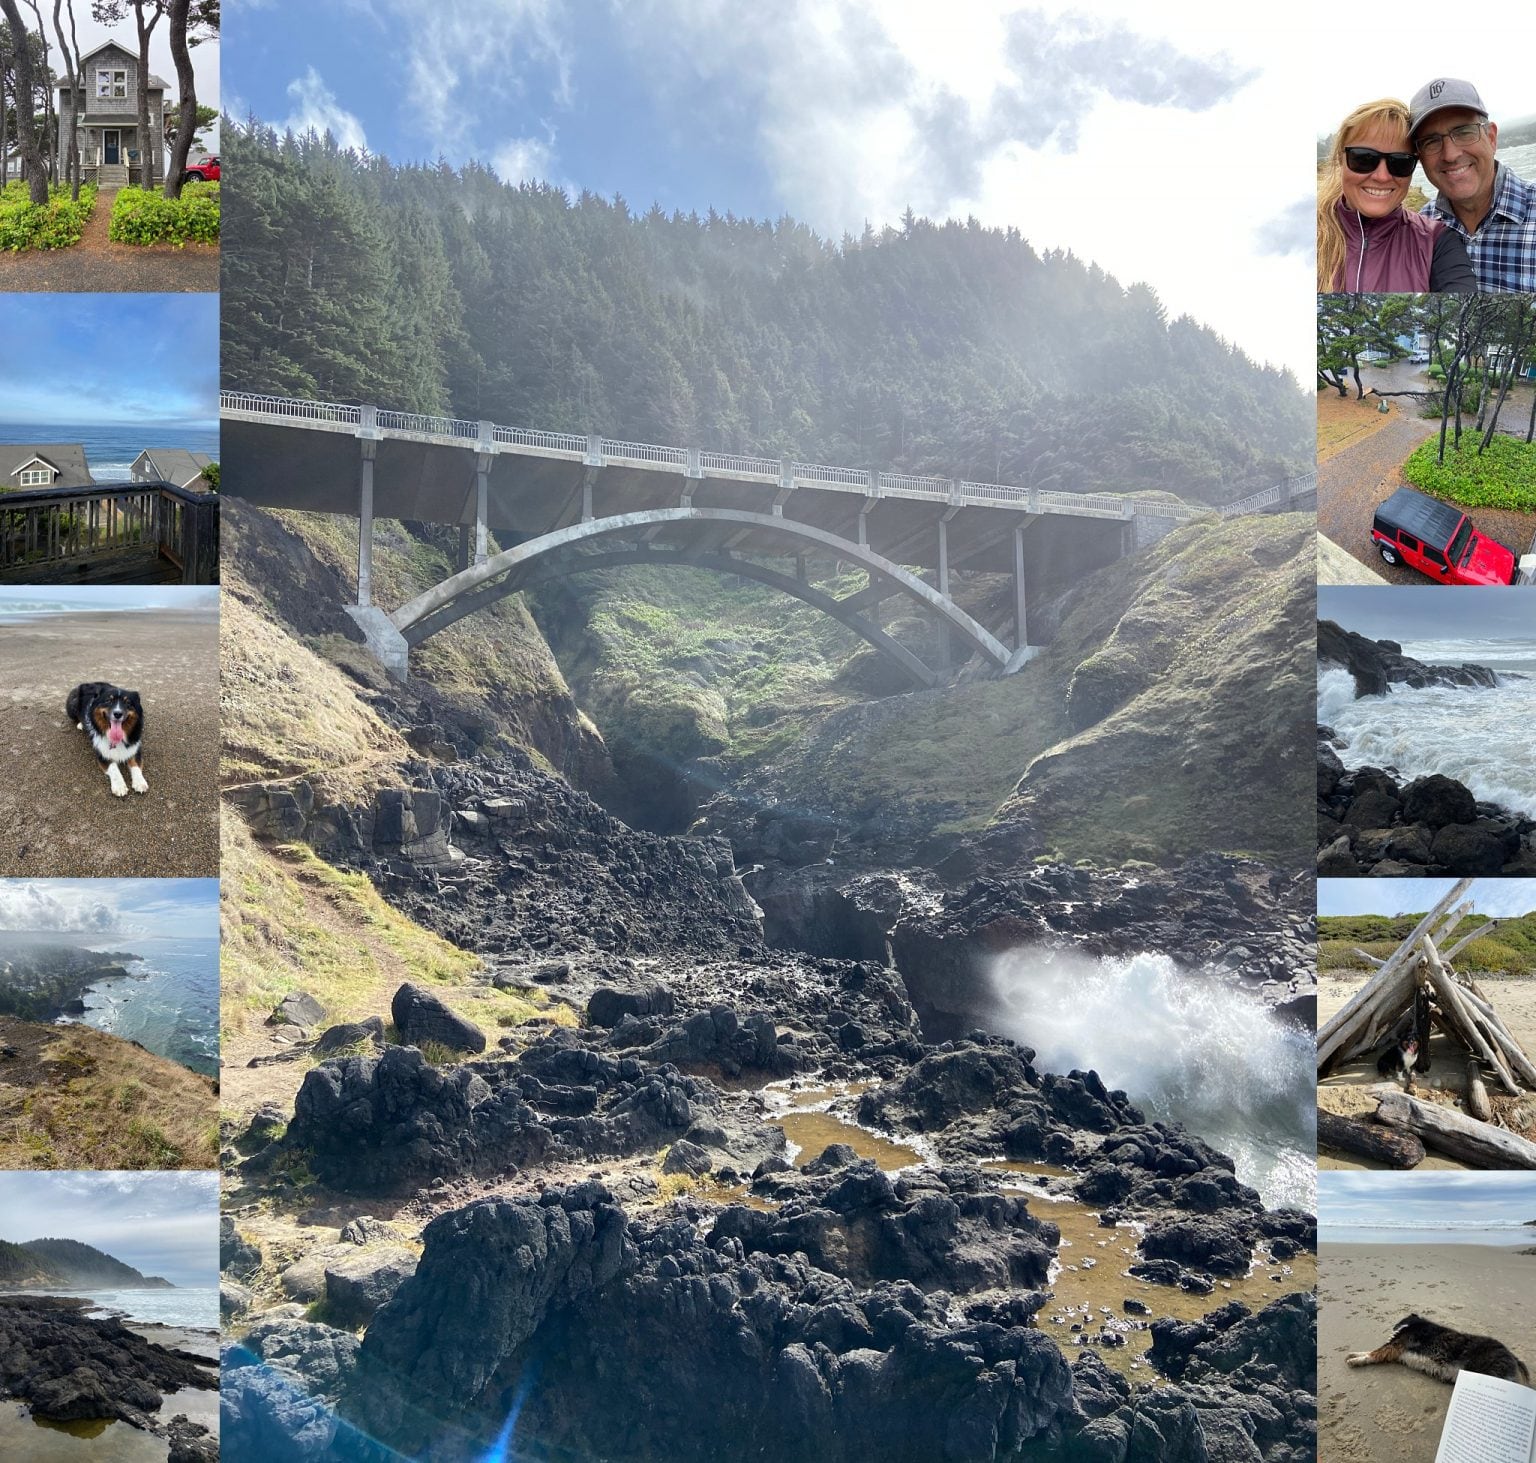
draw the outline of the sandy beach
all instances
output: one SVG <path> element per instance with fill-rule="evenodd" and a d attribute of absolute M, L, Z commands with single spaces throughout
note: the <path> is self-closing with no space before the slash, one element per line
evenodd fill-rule
<path fill-rule="evenodd" d="M 19 623 L 0 623 L 0 705 L 4 710 L 6 776 L 0 782 L 0 877 L 210 877 L 218 874 L 218 653 L 216 612 L 154 610 L 58 614 Z M 150 791 L 115 799 L 87 741 L 65 715 L 65 700 L 75 684 L 103 680 L 141 692 L 145 711 L 144 771 Z"/>
<path fill-rule="evenodd" d="M 1519 1248 L 1473 1245 L 1344 1245 L 1324 1243 L 1319 1251 L 1319 1463 L 1433 1463 L 1452 1386 L 1395 1364 L 1350 1369 L 1344 1362 L 1349 1352 L 1370 1350 L 1386 1342 L 1395 1322 L 1414 1312 L 1459 1330 L 1496 1337 L 1536 1370 L 1536 1255 L 1519 1254 Z"/>
<path fill-rule="evenodd" d="M 1377 1106 L 1369 1091 L 1384 1080 L 1377 1072 L 1374 1051 L 1335 1068 L 1316 1088 L 1319 1108 L 1343 1116 L 1368 1118 Z M 1536 977 L 1498 977 L 1472 972 L 1521 1047 L 1536 1060 Z M 1437 1030 L 1430 1044 L 1431 1071 L 1416 1078 L 1416 1095 L 1459 1109 L 1465 1086 L 1466 1059 L 1460 1048 Z M 1318 1020 L 1319 1028 L 1341 1009 L 1369 977 L 1363 972 L 1329 972 L 1321 974 L 1318 987 Z M 1527 1093 L 1520 1099 L 1508 1097 L 1490 1087 L 1490 1100 L 1511 1130 L 1536 1139 L 1536 1102 Z M 1321 1169 L 1367 1169 L 1381 1166 L 1356 1157 L 1320 1152 L 1318 1162 Z M 1417 1169 L 1466 1169 L 1459 1161 L 1430 1152 Z M 1531 1122 L 1520 1121 L 1528 1112 Z"/>

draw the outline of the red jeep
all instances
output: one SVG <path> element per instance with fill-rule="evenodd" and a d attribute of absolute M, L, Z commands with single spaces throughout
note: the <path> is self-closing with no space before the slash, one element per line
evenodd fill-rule
<path fill-rule="evenodd" d="M 1502 544 L 1479 533 L 1460 509 L 1403 486 L 1376 509 L 1371 535 L 1384 561 L 1391 565 L 1405 564 L 1441 583 L 1465 585 L 1512 585 L 1518 572 L 1516 555 Z"/>
<path fill-rule="evenodd" d="M 218 156 L 210 156 L 190 164 L 183 176 L 183 182 L 196 181 L 220 181 L 220 165 Z"/>

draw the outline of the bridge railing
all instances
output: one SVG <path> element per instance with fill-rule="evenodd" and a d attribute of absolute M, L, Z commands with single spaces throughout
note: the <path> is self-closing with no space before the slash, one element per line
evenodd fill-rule
<path fill-rule="evenodd" d="M 314 423 L 357 425 L 361 422 L 361 408 L 355 405 L 333 404 L 247 392 L 220 391 L 221 412 L 240 412 L 280 417 L 297 424 Z"/>
<path fill-rule="evenodd" d="M 741 454 L 690 451 L 684 448 L 494 425 L 491 438 L 497 444 L 583 459 L 595 448 L 602 461 L 687 472 L 694 461 L 701 471 L 767 482 L 779 482 L 785 469 L 782 461 Z M 1202 506 L 1109 493 L 1078 493 L 1005 484 L 964 481 L 959 484 L 959 502 L 1112 519 L 1147 516 L 1184 520 L 1216 510 Z M 795 484 L 948 501 L 955 489 L 949 479 L 794 461 L 789 465 Z M 221 409 L 232 414 L 263 415 L 294 426 L 362 425 L 365 408 L 243 392 L 221 391 Z M 460 445 L 480 441 L 481 423 L 424 414 L 379 410 L 371 416 L 377 428 Z M 1224 518 L 1255 511 L 1310 490 L 1314 474 L 1286 480 L 1219 509 Z"/>
<path fill-rule="evenodd" d="M 1220 510 L 1222 517 L 1229 518 L 1255 512 L 1316 490 L 1316 474 L 1315 470 L 1282 481 L 1239 500 L 1222 506 Z"/>
<path fill-rule="evenodd" d="M 399 431 L 421 436 L 447 437 L 462 441 L 477 441 L 480 434 L 479 424 L 475 422 L 411 413 L 383 410 L 376 413 L 376 424 L 380 429 Z"/>
<path fill-rule="evenodd" d="M 179 569 L 182 584 L 218 583 L 219 529 L 217 495 L 189 491 L 167 483 L 151 484 L 128 482 L 69 489 L 48 489 L 0 494 L 0 575 L 14 578 L 16 571 L 34 572 L 87 557 L 141 551 L 167 560 Z"/>

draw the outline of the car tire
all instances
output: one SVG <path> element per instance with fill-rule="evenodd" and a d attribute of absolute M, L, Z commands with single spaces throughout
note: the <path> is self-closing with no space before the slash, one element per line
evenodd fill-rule
<path fill-rule="evenodd" d="M 1403 562 L 1397 550 L 1385 545 L 1378 545 L 1378 550 L 1382 559 L 1390 566 L 1397 567 Z"/>

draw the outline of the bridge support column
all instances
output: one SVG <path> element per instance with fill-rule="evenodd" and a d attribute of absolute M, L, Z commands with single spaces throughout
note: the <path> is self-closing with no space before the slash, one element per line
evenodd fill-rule
<path fill-rule="evenodd" d="M 471 546 L 470 529 L 468 525 L 460 524 L 458 531 L 458 548 L 456 556 L 456 570 L 461 572 L 471 566 Z"/>
<path fill-rule="evenodd" d="M 357 606 L 365 610 L 372 605 L 371 589 L 374 503 L 374 466 L 378 443 L 371 440 L 360 441 L 362 453 L 359 494 L 359 535 L 357 589 Z"/>
<path fill-rule="evenodd" d="M 1013 563 L 1015 602 L 1015 650 L 1023 650 L 1027 644 L 1027 621 L 1026 590 L 1024 568 L 1024 527 L 1015 527 L 1013 534 L 1014 548 Z"/>
<path fill-rule="evenodd" d="M 474 563 L 477 567 L 488 559 L 488 535 L 487 522 L 488 500 L 488 476 L 492 462 L 492 454 L 485 452 L 476 452 L 476 497 L 475 552 Z"/>
<path fill-rule="evenodd" d="M 346 608 L 348 614 L 362 631 L 368 649 L 394 679 L 403 682 L 407 679 L 409 644 L 384 610 L 374 607 L 353 606 Z"/>

